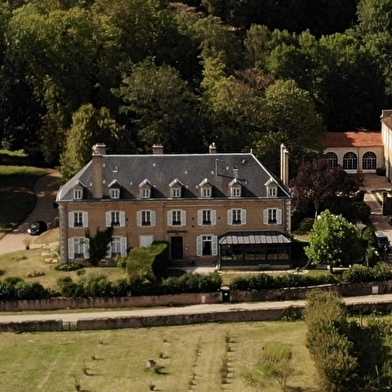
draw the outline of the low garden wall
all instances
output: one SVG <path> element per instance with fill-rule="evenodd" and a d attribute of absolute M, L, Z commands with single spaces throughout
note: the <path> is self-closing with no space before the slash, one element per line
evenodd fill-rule
<path fill-rule="evenodd" d="M 103 298 L 99 297 L 89 298 L 72 298 L 56 297 L 48 299 L 36 300 L 4 301 L 0 301 L 0 312 L 30 311 L 76 309 L 110 308 L 154 307 L 165 306 L 184 306 L 188 305 L 222 303 L 222 292 L 216 292 L 214 293 L 197 293 L 173 295 L 129 297 L 117 297 Z M 352 284 L 346 283 L 310 287 L 296 288 L 288 288 L 254 291 L 230 291 L 226 301 L 234 303 L 244 302 L 267 301 L 280 301 L 306 299 L 309 290 L 321 290 L 338 293 L 343 296 L 358 296 L 387 293 L 391 292 L 392 285 L 392 281 L 382 281 L 384 282 L 361 283 Z"/>

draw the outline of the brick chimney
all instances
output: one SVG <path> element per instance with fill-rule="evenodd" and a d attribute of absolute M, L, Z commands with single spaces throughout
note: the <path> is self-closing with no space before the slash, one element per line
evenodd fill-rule
<path fill-rule="evenodd" d="M 94 145 L 92 149 L 93 150 L 92 157 L 92 189 L 93 197 L 97 199 L 103 199 L 103 157 L 106 153 L 106 145 L 101 143 L 97 143 L 99 144 Z"/>
<path fill-rule="evenodd" d="M 153 147 L 153 154 L 155 155 L 159 155 L 164 154 L 164 148 L 162 144 L 154 144 Z"/>
<path fill-rule="evenodd" d="M 284 144 L 281 144 L 280 149 L 280 178 L 283 183 L 286 187 L 288 187 L 289 179 L 289 153 Z"/>
<path fill-rule="evenodd" d="M 210 144 L 209 149 L 209 153 L 211 154 L 215 154 L 217 153 L 217 149 L 215 144 L 214 142 Z"/>

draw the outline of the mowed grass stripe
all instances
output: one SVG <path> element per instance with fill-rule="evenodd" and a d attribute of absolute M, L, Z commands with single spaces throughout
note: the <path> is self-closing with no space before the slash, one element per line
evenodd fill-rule
<path fill-rule="evenodd" d="M 67 392 L 75 390 L 75 377 L 82 390 L 107 392 L 118 391 L 148 391 L 150 383 L 156 385 L 156 391 L 185 392 L 190 390 L 189 380 L 193 369 L 196 349 L 200 346 L 200 355 L 194 370 L 199 376 L 193 390 L 203 392 L 218 391 L 222 390 L 220 369 L 223 355 L 226 349 L 225 335 L 229 332 L 233 340 L 232 347 L 229 358 L 231 376 L 225 390 L 247 392 L 255 391 L 255 388 L 246 384 L 244 375 L 250 372 L 257 376 L 256 365 L 265 344 L 287 344 L 292 349 L 297 373 L 288 380 L 288 385 L 304 392 L 316 392 L 318 387 L 314 382 L 314 366 L 305 347 L 305 324 L 301 322 L 270 322 L 264 323 L 211 324 L 104 331 L 49 333 L 0 334 L 0 388 L 1 392 L 16 391 L 30 391 Z M 145 370 L 148 359 L 154 359 L 162 367 L 162 374 L 157 374 L 152 370 Z M 272 384 L 262 391 L 273 392 L 278 390 L 276 384 Z"/>

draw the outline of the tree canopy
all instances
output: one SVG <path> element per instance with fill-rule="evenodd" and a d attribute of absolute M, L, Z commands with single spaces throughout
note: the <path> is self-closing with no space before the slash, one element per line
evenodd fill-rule
<path fill-rule="evenodd" d="M 328 265 L 332 273 L 333 268 L 340 265 L 345 266 L 351 265 L 358 262 L 363 255 L 364 249 L 361 247 L 360 236 L 355 226 L 346 220 L 343 216 L 331 214 L 329 210 L 322 212 L 315 221 L 309 236 L 309 246 L 305 248 L 305 253 L 311 260 L 312 264 L 316 265 L 321 264 Z"/>
<path fill-rule="evenodd" d="M 283 7 L 281 1 L 265 1 L 262 7 L 257 1 L 186 0 L 182 3 L 173 3 L 166 0 L 120 0 L 115 2 L 106 0 L 41 0 L 22 2 L 2 2 L 0 9 L 0 138 L 3 145 L 12 149 L 24 148 L 30 153 L 43 156 L 47 163 L 54 165 L 63 162 L 73 136 L 81 140 L 88 130 L 89 122 L 75 124 L 75 115 L 80 116 L 80 109 L 89 105 L 96 114 L 106 107 L 113 122 L 123 131 L 119 140 L 117 131 L 105 133 L 105 142 L 113 153 L 150 151 L 152 143 L 163 142 L 167 152 L 205 152 L 208 144 L 215 141 L 220 151 L 235 151 L 252 149 L 275 170 L 277 165 L 277 146 L 284 141 L 299 163 L 307 151 L 317 148 L 325 130 L 343 131 L 361 128 L 379 128 L 379 114 L 392 100 L 392 76 L 390 42 L 391 31 L 389 18 L 392 0 L 383 0 L 377 5 L 369 0 L 324 1 L 316 6 L 309 0 L 296 0 Z"/>

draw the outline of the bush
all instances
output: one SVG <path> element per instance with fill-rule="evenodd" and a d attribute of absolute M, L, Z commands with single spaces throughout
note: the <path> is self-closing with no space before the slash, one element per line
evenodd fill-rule
<path fill-rule="evenodd" d="M 0 282 L 0 300 L 6 301 L 17 300 L 32 300 L 48 298 L 54 294 L 49 290 L 44 288 L 40 283 L 36 282 L 29 283 L 20 278 L 16 277 L 10 277 Z"/>
<path fill-rule="evenodd" d="M 230 286 L 233 290 L 241 290 L 246 291 L 251 290 L 274 289 L 282 288 L 314 286 L 325 284 L 333 284 L 338 282 L 335 276 L 331 275 L 325 275 L 314 277 L 307 275 L 300 275 L 288 274 L 281 276 L 274 277 L 270 275 L 261 273 L 263 274 L 254 275 L 249 277 L 238 277 L 233 280 Z"/>
<path fill-rule="evenodd" d="M 341 275 L 344 282 L 355 283 L 363 283 L 376 281 L 380 281 L 392 279 L 392 273 L 389 265 L 385 263 L 379 263 L 372 267 L 374 268 L 360 265 L 355 265 Z"/>
<path fill-rule="evenodd" d="M 55 271 L 56 270 L 61 271 L 74 271 L 85 268 L 83 267 L 85 266 L 81 264 L 67 263 L 61 263 L 54 266 Z"/>

